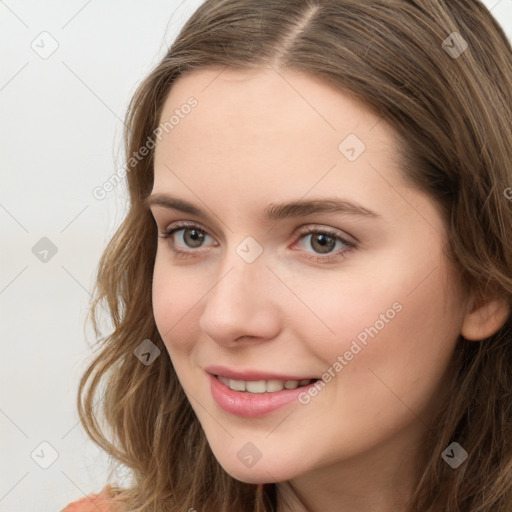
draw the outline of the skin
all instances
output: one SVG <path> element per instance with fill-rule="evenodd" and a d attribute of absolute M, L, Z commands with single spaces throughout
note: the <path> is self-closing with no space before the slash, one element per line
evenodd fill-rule
<path fill-rule="evenodd" d="M 203 69 L 181 77 L 171 89 L 160 118 L 165 121 L 193 95 L 199 104 L 156 144 L 154 193 L 171 193 L 194 204 L 209 215 L 208 219 L 159 206 L 151 206 L 160 233 L 180 221 L 190 221 L 208 233 L 198 247 L 187 230 L 178 231 L 171 239 L 159 238 L 154 271 L 153 302 L 155 320 L 179 379 L 202 426 L 212 450 L 222 467 L 236 479 L 249 483 L 278 482 L 290 505 L 280 501 L 279 512 L 292 511 L 405 511 L 404 501 L 418 476 L 417 451 L 446 387 L 454 347 L 460 333 L 469 339 L 498 330 L 507 312 L 493 306 L 476 309 L 462 290 L 444 253 L 446 238 L 443 223 L 430 197 L 403 184 L 397 160 L 396 136 L 391 127 L 348 96 L 317 79 L 300 73 L 263 68 L 250 71 Z M 320 377 L 347 350 L 360 332 L 371 326 L 397 302 L 403 307 L 306 406 L 295 402 L 259 418 L 242 418 L 223 411 L 212 398 L 205 367 L 215 363 L 242 370 L 252 369 Z M 304 217 L 265 222 L 261 214 L 269 203 L 334 196 L 359 204 L 381 215 L 378 219 L 337 213 L 319 213 Z M 335 230 L 340 236 L 356 243 L 356 247 L 340 256 L 346 246 L 339 240 L 328 254 L 338 256 L 328 263 L 307 258 L 323 255 L 313 236 L 296 234 L 300 226 Z M 337 148 L 348 134 L 356 134 L 367 149 L 352 163 Z M 242 259 L 235 249 L 249 235 L 264 249 L 252 264 Z M 249 441 L 263 454 L 254 466 L 246 467 L 236 454 Z M 177 257 L 172 247 L 192 252 L 189 257 Z M 302 494 L 305 505 L 299 504 L 292 487 Z"/>

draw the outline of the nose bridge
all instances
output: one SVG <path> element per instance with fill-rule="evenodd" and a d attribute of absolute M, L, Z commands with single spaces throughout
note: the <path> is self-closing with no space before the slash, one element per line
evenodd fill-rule
<path fill-rule="evenodd" d="M 232 248 L 229 252 L 230 254 L 224 257 L 224 261 L 220 269 L 218 280 L 211 290 L 207 297 L 207 302 L 210 308 L 214 309 L 219 313 L 224 310 L 229 311 L 235 308 L 238 309 L 238 314 L 243 315 L 250 310 L 255 310 L 260 299 L 258 296 L 258 288 L 262 288 L 262 285 L 268 276 L 265 275 L 268 271 L 265 266 L 263 257 L 261 255 L 257 258 L 249 260 L 244 257 L 251 251 L 243 252 L 247 249 L 242 243 L 235 248 Z M 238 253 L 242 251 L 242 256 Z"/>
<path fill-rule="evenodd" d="M 244 295 L 250 302 L 258 303 L 257 291 L 257 287 L 262 285 L 271 274 L 266 267 L 266 255 L 263 255 L 263 246 L 252 237 L 248 236 L 235 246 L 229 247 L 224 257 L 219 273 L 219 278 L 211 293 L 212 297 L 230 300 L 232 294 L 241 299 L 236 302 L 240 304 Z"/>
<path fill-rule="evenodd" d="M 200 321 L 201 327 L 211 338 L 220 343 L 226 343 L 243 336 L 264 337 L 272 336 L 277 326 L 277 308 L 272 302 L 268 284 L 273 275 L 266 267 L 266 260 L 263 255 L 263 247 L 253 239 L 246 239 L 235 247 L 230 248 L 220 267 L 217 280 L 205 297 L 205 304 Z"/>

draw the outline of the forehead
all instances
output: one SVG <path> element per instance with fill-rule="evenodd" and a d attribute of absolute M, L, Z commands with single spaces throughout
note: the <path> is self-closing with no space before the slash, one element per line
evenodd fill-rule
<path fill-rule="evenodd" d="M 245 70 L 213 69 L 196 70 L 185 74 L 174 83 L 165 102 L 160 121 L 165 122 L 192 97 L 197 98 L 198 106 L 193 113 L 201 112 L 201 121 L 208 120 L 210 127 L 231 127 L 242 128 L 245 133 L 261 133 L 263 126 L 267 132 L 282 129 L 298 131 L 314 136 L 315 132 L 338 132 L 342 133 L 348 129 L 364 129 L 367 124 L 373 126 L 380 120 L 354 97 L 310 75 L 293 70 L 279 71 L 269 68 Z M 194 124 L 194 119 L 186 124 Z"/>
<path fill-rule="evenodd" d="M 363 201 L 365 193 L 376 194 L 383 182 L 374 169 L 373 163 L 390 178 L 398 179 L 395 134 L 389 125 L 366 109 L 359 101 L 314 77 L 293 71 L 279 72 L 271 68 L 254 70 L 201 69 L 180 77 L 172 87 L 164 105 L 160 119 L 160 125 L 172 119 L 172 128 L 157 142 L 155 152 L 155 190 L 179 189 L 190 195 L 191 186 L 203 194 L 213 191 L 204 184 L 214 184 L 217 192 L 267 198 L 270 190 L 275 200 L 303 197 L 308 191 L 330 194 L 336 190 L 353 194 L 353 199 Z M 194 108 L 184 108 L 192 99 L 196 102 Z"/>

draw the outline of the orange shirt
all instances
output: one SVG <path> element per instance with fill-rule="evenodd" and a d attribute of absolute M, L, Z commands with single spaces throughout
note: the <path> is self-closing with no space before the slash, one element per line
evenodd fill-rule
<path fill-rule="evenodd" d="M 61 512 L 121 512 L 122 510 L 120 504 L 113 502 L 112 498 L 116 495 L 113 486 L 108 485 L 98 494 L 92 494 L 77 501 L 68 504 Z"/>

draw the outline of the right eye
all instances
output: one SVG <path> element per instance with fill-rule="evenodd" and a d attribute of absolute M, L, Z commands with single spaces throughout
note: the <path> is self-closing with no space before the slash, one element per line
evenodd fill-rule
<path fill-rule="evenodd" d="M 195 224 L 187 222 L 181 221 L 180 222 L 168 228 L 161 234 L 159 236 L 164 239 L 168 239 L 172 251 L 181 256 L 187 256 L 199 251 L 193 250 L 201 248 L 206 237 L 211 238 L 205 230 Z M 188 247 L 188 249 L 181 249 L 176 247 L 177 245 L 176 239 L 181 240 L 182 247 Z M 176 234 L 180 232 L 180 236 Z"/>

